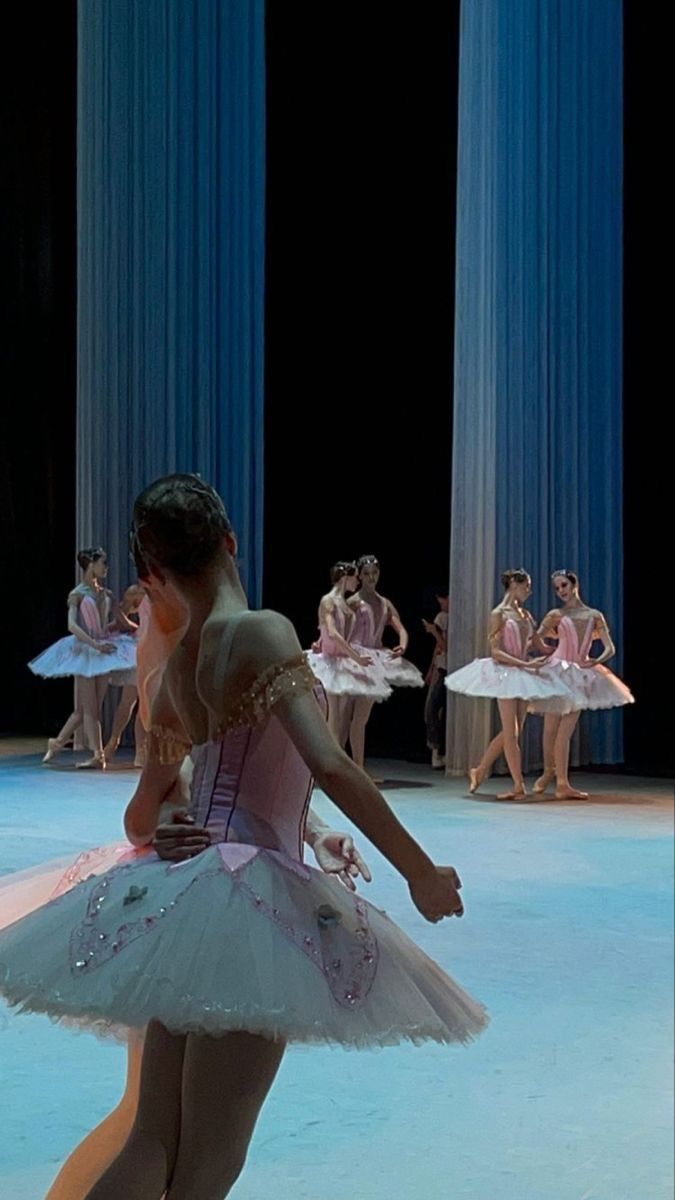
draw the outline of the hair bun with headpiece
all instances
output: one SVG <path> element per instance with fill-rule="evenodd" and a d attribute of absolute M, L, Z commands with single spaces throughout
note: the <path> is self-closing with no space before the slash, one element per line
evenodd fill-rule
<path fill-rule="evenodd" d="M 225 537 L 232 529 L 223 501 L 213 487 L 194 474 L 175 474 L 158 479 L 143 491 L 135 501 L 131 534 L 131 549 L 140 578 L 147 578 L 153 564 L 171 571 L 178 576 L 188 577 L 198 575 L 214 559 Z"/>
<path fill-rule="evenodd" d="M 353 561 L 338 561 L 330 568 L 330 581 L 334 585 L 345 576 L 355 576 L 357 573 L 357 564 Z"/>
<path fill-rule="evenodd" d="M 578 577 L 575 572 L 564 569 L 556 569 L 551 574 L 551 580 L 555 580 L 556 577 L 564 577 L 576 587 L 578 584 Z"/>
<path fill-rule="evenodd" d="M 77 552 L 77 560 L 78 564 L 83 571 L 86 571 L 89 566 L 105 556 L 105 550 L 100 547 L 88 547 Z"/>
<path fill-rule="evenodd" d="M 523 568 L 512 568 L 504 571 L 501 576 L 501 583 L 506 590 L 512 582 L 519 583 L 526 583 L 529 577 L 529 573 Z"/>

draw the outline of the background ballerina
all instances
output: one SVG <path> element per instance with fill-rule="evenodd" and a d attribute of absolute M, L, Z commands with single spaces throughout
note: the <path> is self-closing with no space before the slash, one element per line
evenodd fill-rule
<path fill-rule="evenodd" d="M 525 569 L 508 569 L 500 579 L 505 590 L 503 600 L 491 611 L 488 633 L 491 655 L 487 658 L 476 659 L 446 677 L 445 685 L 450 690 L 474 697 L 489 697 L 497 700 L 502 729 L 500 735 L 491 742 L 481 763 L 470 773 L 470 791 L 474 792 L 485 773 L 503 750 L 513 783 L 512 790 L 498 795 L 499 800 L 525 800 L 527 796 L 522 770 L 520 735 L 530 701 L 566 695 L 565 686 L 547 668 L 548 657 L 529 658 L 536 632 L 535 621 L 524 605 L 531 592 L 531 577 Z"/>
<path fill-rule="evenodd" d="M 354 649 L 380 663 L 387 683 L 394 687 L 424 687 L 424 678 L 417 668 L 404 657 L 409 641 L 408 633 L 394 604 L 377 591 L 380 575 L 380 564 L 375 556 L 362 556 L 357 563 L 360 588 L 347 601 L 355 616 L 349 639 Z M 354 698 L 349 716 L 349 742 L 354 761 L 363 768 L 365 764 L 365 731 L 375 701 L 370 697 L 360 696 Z M 393 649 L 383 647 L 383 634 L 387 626 L 394 628 L 399 640 Z"/>
<path fill-rule="evenodd" d="M 82 582 L 68 595 L 68 635 L 49 647 L 28 664 L 34 674 L 47 678 L 75 677 L 75 708 L 56 738 L 50 738 L 43 762 L 49 763 L 61 752 L 79 728 L 83 727 L 84 741 L 94 755 L 77 767 L 105 767 L 101 726 L 101 707 L 111 672 L 133 670 L 136 660 L 135 639 L 127 634 L 108 632 L 112 597 L 103 584 L 108 572 L 108 556 L 100 546 L 79 551 L 76 559 L 83 574 Z"/>
<path fill-rule="evenodd" d="M 133 668 L 126 671 L 112 672 L 109 678 L 110 686 L 121 688 L 121 694 L 114 714 L 110 733 L 104 749 L 104 757 L 107 764 L 113 759 L 119 748 L 123 734 L 136 707 L 134 727 L 134 766 L 143 767 L 145 750 L 145 734 L 138 709 L 137 668 Z M 137 616 L 146 596 L 145 590 L 141 584 L 136 583 L 127 588 L 115 612 L 113 620 L 109 628 L 109 632 L 122 633 L 137 638 L 139 627 Z"/>
<path fill-rule="evenodd" d="M 546 614 L 539 630 L 540 637 L 557 643 L 549 661 L 550 669 L 566 689 L 564 696 L 531 702 L 531 711 L 544 714 L 544 771 L 533 787 L 537 794 L 544 794 L 555 778 L 555 799 L 586 799 L 589 794 L 572 787 L 569 780 L 570 743 L 581 713 L 585 710 L 607 709 L 633 703 L 634 699 L 628 687 L 604 665 L 616 652 L 607 622 L 602 612 L 585 604 L 580 595 L 578 576 L 573 571 L 557 570 L 550 576 L 560 604 Z M 596 658 L 589 655 L 593 641 L 600 641 L 603 650 Z"/>
<path fill-rule="evenodd" d="M 351 711 L 355 700 L 376 701 L 388 699 L 393 694 L 381 663 L 371 652 L 361 651 L 351 644 L 355 615 L 347 600 L 357 587 L 358 581 L 357 568 L 355 562 L 338 562 L 330 570 L 332 589 L 321 599 L 318 616 L 320 637 L 308 655 L 308 662 L 312 671 L 322 684 L 328 699 L 328 718 L 329 726 L 340 746 L 345 747 L 349 737 Z"/>

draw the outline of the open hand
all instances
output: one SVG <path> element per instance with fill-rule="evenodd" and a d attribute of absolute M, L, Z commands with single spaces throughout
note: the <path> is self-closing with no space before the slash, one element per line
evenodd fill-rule
<path fill-rule="evenodd" d="M 350 835 L 330 830 L 326 830 L 315 838 L 312 848 L 321 870 L 329 874 L 336 874 L 343 884 L 352 891 L 356 890 L 354 879 L 360 875 L 365 882 L 371 882 L 372 876 L 366 863 L 356 848 Z"/>

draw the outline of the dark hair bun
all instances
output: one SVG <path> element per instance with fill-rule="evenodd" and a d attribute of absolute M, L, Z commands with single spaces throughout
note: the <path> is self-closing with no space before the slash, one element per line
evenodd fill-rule
<path fill-rule="evenodd" d="M 334 585 L 342 578 L 346 575 L 352 576 L 356 576 L 357 572 L 357 568 L 354 562 L 339 561 L 331 567 L 330 574 L 331 583 Z"/>
<path fill-rule="evenodd" d="M 506 591 L 512 582 L 519 583 L 525 583 L 529 577 L 528 572 L 521 568 L 522 569 L 509 569 L 503 572 L 501 578 L 501 583 Z"/>
<path fill-rule="evenodd" d="M 223 539 L 232 529 L 225 507 L 217 492 L 197 475 L 175 474 L 158 479 L 143 491 L 135 501 L 133 513 L 132 548 L 139 576 L 146 579 L 153 563 L 180 576 L 188 577 L 197 575 L 211 563 L 221 546 Z"/>
<path fill-rule="evenodd" d="M 92 548 L 81 549 L 77 554 L 77 561 L 80 568 L 84 571 L 93 563 L 105 556 L 105 551 L 100 547 L 90 547 Z"/>

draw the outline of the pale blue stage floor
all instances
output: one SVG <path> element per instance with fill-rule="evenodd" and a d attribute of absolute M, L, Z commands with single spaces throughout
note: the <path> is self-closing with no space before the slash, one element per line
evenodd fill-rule
<path fill-rule="evenodd" d="M 422 767 L 383 762 L 392 807 L 438 861 L 456 864 L 465 882 L 466 919 L 431 927 L 412 909 L 402 882 L 374 850 L 364 847 L 375 876 L 368 895 L 491 1010 L 492 1024 L 480 1041 L 466 1048 L 404 1047 L 366 1053 L 300 1048 L 289 1051 L 258 1127 L 244 1175 L 233 1191 L 234 1200 L 334 1200 L 672 1200 L 673 903 L 672 788 L 664 782 L 605 776 L 575 776 L 594 793 L 587 803 L 509 805 L 465 797 L 463 782 L 443 778 Z M 45 1018 L 10 1016 L 0 1011 L 0 1195 L 5 1200 L 41 1200 L 60 1162 L 85 1133 L 115 1104 L 123 1081 L 124 1049 L 52 1026 Z M 101 775 L 40 767 L 37 756 L 0 758 L 0 874 L 120 837 L 122 810 L 138 776 L 128 769 Z M 320 795 L 316 807 L 344 826 Z"/>

